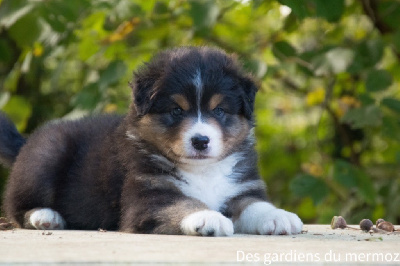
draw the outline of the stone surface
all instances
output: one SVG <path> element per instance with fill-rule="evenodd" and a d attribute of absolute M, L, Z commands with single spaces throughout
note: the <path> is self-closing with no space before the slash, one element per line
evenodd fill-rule
<path fill-rule="evenodd" d="M 0 231 L 0 264 L 7 263 L 71 263 L 106 263 L 165 264 L 216 264 L 223 263 L 229 265 L 237 262 L 251 264 L 265 264 L 270 265 L 294 262 L 305 264 L 311 262 L 322 264 L 328 262 L 355 263 L 362 264 L 368 262 L 372 264 L 383 263 L 400 264 L 400 231 L 393 234 L 372 234 L 350 229 L 340 229 L 332 230 L 329 225 L 304 225 L 304 234 L 288 236 L 235 235 L 231 237 L 203 237 L 129 234 L 117 232 L 85 231 L 47 231 L 15 229 L 17 230 Z"/>

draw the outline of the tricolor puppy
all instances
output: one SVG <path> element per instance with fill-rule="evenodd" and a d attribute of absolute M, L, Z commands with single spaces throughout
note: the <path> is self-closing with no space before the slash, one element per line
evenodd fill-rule
<path fill-rule="evenodd" d="M 302 222 L 295 214 L 278 209 L 268 202 L 264 185 L 258 174 L 253 132 L 253 109 L 256 87 L 251 77 L 242 70 L 234 58 L 217 49 L 202 47 L 188 47 L 169 50 L 160 53 L 136 72 L 131 86 L 133 90 L 133 102 L 127 116 L 96 116 L 74 121 L 55 121 L 42 126 L 25 141 L 3 114 L 0 119 L 0 155 L 2 163 L 12 167 L 4 198 L 4 211 L 11 220 L 24 228 L 41 229 L 97 229 L 118 230 L 135 233 L 174 234 L 213 236 L 229 236 L 234 233 L 259 234 L 298 234 L 302 229 Z"/>

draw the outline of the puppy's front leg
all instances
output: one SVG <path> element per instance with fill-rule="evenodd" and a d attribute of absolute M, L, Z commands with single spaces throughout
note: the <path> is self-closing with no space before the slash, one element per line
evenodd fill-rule
<path fill-rule="evenodd" d="M 171 234 L 179 234 L 209 236 L 229 236 L 233 234 L 233 225 L 232 221 L 218 212 L 209 209 L 205 204 L 198 200 L 184 196 L 178 189 L 168 187 L 153 189 L 144 189 L 139 193 L 129 193 L 123 194 L 122 205 L 122 209 L 121 230 L 134 233 Z"/>
<path fill-rule="evenodd" d="M 303 224 L 299 217 L 296 214 L 277 208 L 268 202 L 253 198 L 248 198 L 246 197 L 242 198 L 238 197 L 237 199 L 231 201 L 229 205 L 232 210 L 233 215 L 234 227 L 236 233 L 255 234 L 269 235 L 270 234 L 278 235 L 283 234 L 297 234 L 301 232 Z"/>

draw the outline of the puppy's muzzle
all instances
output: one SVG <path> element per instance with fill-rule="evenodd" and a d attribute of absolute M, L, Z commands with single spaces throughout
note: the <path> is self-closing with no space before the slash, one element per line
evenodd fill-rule
<path fill-rule="evenodd" d="M 207 149 L 210 141 L 209 137 L 200 135 L 201 134 L 198 134 L 191 138 L 192 145 L 195 149 L 199 151 L 203 151 Z"/>

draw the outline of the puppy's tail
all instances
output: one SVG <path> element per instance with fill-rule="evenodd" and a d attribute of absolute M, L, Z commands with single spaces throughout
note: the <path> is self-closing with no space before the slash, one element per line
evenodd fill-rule
<path fill-rule="evenodd" d="M 0 112 L 0 163 L 7 167 L 11 167 L 15 160 L 22 146 L 25 144 L 26 140 L 22 136 L 17 130 L 15 126 L 11 121 L 11 120 L 7 118 L 5 114 Z"/>

